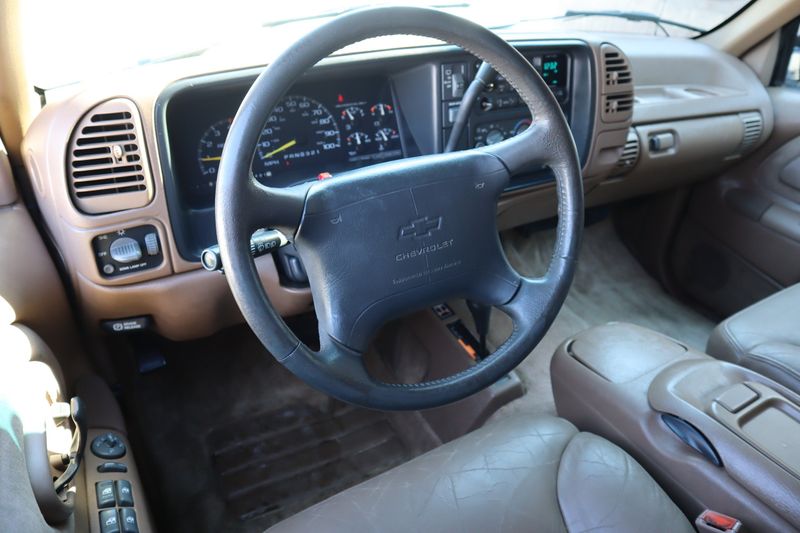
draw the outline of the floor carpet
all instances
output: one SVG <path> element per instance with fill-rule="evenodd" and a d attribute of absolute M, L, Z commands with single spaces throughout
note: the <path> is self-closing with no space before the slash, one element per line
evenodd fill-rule
<path fill-rule="evenodd" d="M 384 413 L 351 407 L 308 387 L 272 358 L 246 326 L 240 326 L 197 341 L 177 343 L 164 342 L 159 348 L 166 358 L 166 366 L 152 373 L 130 375 L 122 395 L 129 424 L 138 436 L 134 444 L 143 471 L 148 474 L 147 489 L 160 531 L 178 532 L 258 532 L 316 502 L 405 461 L 440 444 L 419 413 Z"/>
<path fill-rule="evenodd" d="M 545 337 L 518 369 L 528 391 L 524 397 L 502 408 L 493 418 L 501 417 L 518 412 L 543 413 L 556 414 L 549 374 L 550 360 L 556 348 L 566 339 L 584 329 L 611 321 L 628 322 L 649 328 L 680 340 L 693 347 L 703 350 L 714 323 L 710 319 L 677 300 L 665 292 L 659 283 L 650 276 L 630 253 L 617 235 L 609 219 L 585 228 L 578 265 L 574 281 L 564 305 Z M 528 276 L 542 276 L 546 270 L 553 249 L 555 230 L 546 230 L 530 234 L 518 230 L 503 233 L 503 244 L 510 263 L 521 273 Z M 507 316 L 495 311 L 489 339 L 493 345 L 500 345 L 510 332 Z"/>

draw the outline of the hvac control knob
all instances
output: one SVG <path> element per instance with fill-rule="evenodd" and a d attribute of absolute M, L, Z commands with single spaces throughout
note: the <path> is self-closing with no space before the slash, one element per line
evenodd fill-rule
<path fill-rule="evenodd" d="M 490 145 L 498 143 L 504 140 L 505 136 L 503 132 L 497 129 L 492 129 L 487 133 L 486 138 L 486 143 Z"/>
<path fill-rule="evenodd" d="M 136 261 L 142 258 L 142 251 L 140 245 L 135 239 L 128 237 L 121 237 L 114 240 L 111 244 L 109 249 L 109 253 L 112 259 L 119 263 L 128 263 Z"/>

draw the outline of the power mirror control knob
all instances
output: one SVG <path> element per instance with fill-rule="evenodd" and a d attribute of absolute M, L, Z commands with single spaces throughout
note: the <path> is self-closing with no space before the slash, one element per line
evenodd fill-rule
<path fill-rule="evenodd" d="M 119 263 L 128 263 L 136 261 L 142 258 L 142 252 L 141 247 L 135 239 L 128 237 L 121 237 L 114 240 L 111 244 L 109 249 L 109 253 L 112 259 Z"/>
<path fill-rule="evenodd" d="M 98 436 L 94 438 L 90 446 L 92 453 L 96 456 L 102 459 L 117 459 L 126 455 L 126 447 L 120 436 L 110 432 Z"/>

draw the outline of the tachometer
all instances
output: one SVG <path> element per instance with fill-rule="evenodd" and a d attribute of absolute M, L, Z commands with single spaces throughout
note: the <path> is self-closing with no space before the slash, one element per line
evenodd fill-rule
<path fill-rule="evenodd" d="M 198 145 L 198 161 L 200 168 L 202 179 L 194 183 L 194 188 L 199 190 L 203 188 L 214 189 L 216 182 L 220 159 L 226 138 L 227 137 L 232 119 L 228 118 L 219 121 L 211 125 L 203 134 Z"/>
<path fill-rule="evenodd" d="M 268 118 L 258 144 L 253 163 L 253 172 L 256 178 L 266 183 L 274 176 L 280 174 L 284 169 L 299 173 L 307 172 L 312 176 L 327 169 L 318 167 L 318 160 L 321 155 L 341 147 L 341 135 L 336 122 L 325 106 L 313 99 L 303 96 L 287 96 L 275 108 Z"/>

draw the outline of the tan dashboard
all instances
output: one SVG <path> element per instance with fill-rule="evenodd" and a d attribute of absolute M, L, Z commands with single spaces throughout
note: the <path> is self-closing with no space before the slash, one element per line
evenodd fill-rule
<path fill-rule="evenodd" d="M 227 76 L 252 76 L 261 69 L 230 65 L 212 65 L 200 59 L 149 66 L 106 81 L 90 84 L 77 94 L 44 107 L 28 131 L 23 144 L 23 158 L 52 239 L 62 255 L 87 322 L 98 325 L 107 320 L 147 316 L 160 334 L 175 340 L 203 337 L 242 320 L 222 275 L 203 271 L 198 260 L 186 251 L 176 231 L 176 211 L 168 196 L 175 176 L 170 172 L 175 154 L 170 153 L 159 108 L 163 94 L 176 84 L 200 85 L 210 72 L 228 72 Z M 586 75 L 569 79 L 575 90 L 589 91 L 589 108 L 570 107 L 574 130 L 579 121 L 587 126 L 583 151 L 586 204 L 599 205 L 676 186 L 713 175 L 763 142 L 772 130 L 772 109 L 764 86 L 743 62 L 691 40 L 591 35 L 513 43 L 522 47 L 556 49 L 561 45 L 584 48 L 589 59 Z M 498 207 L 498 224 L 501 229 L 555 216 L 555 195 L 552 180 L 529 181 L 505 194 Z M 384 61 L 445 62 L 458 51 L 451 47 L 426 45 L 417 48 L 338 55 L 320 64 L 320 72 L 343 70 L 359 65 L 380 65 Z M 272 304 L 285 316 L 311 309 L 310 289 L 282 282 L 274 259 L 268 255 L 255 261 Z M 449 102 L 435 99 L 432 124 L 405 124 L 421 154 L 441 150 Z M 113 256 L 124 261 L 102 260 Z"/>

